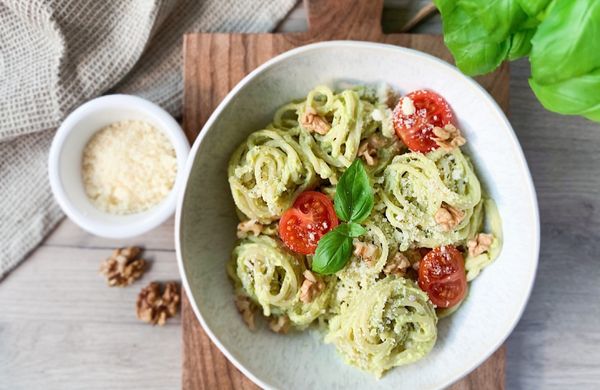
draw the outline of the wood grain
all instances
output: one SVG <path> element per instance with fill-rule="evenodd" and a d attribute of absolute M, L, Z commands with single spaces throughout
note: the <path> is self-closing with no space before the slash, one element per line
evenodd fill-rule
<path fill-rule="evenodd" d="M 111 254 L 113 245 L 103 248 L 75 248 L 64 242 L 61 246 L 45 245 L 37 250 L 0 284 L 0 390 L 52 389 L 80 389 L 93 390 L 133 388 L 155 389 L 176 388 L 180 379 L 180 354 L 181 317 L 171 318 L 163 328 L 153 327 L 136 320 L 135 303 L 139 290 L 152 280 L 179 280 L 174 251 L 147 250 L 144 256 L 150 261 L 150 271 L 128 288 L 108 288 L 104 279 L 98 272 L 100 262 Z M 173 233 L 165 227 L 138 238 L 142 242 L 152 242 L 151 238 Z M 60 225 L 71 230 L 72 222 L 66 221 Z M 80 232 L 81 237 L 89 235 Z"/>
<path fill-rule="evenodd" d="M 229 91 L 248 73 L 272 57 L 295 47 L 318 41 L 351 39 L 374 41 L 414 48 L 451 61 L 451 57 L 440 36 L 405 34 L 383 34 L 381 28 L 382 0 L 368 1 L 308 0 L 304 2 L 307 9 L 309 30 L 305 32 L 282 34 L 218 34 L 198 33 L 186 35 L 184 39 L 184 129 L 189 139 L 193 141 L 212 112 Z M 196 320 L 187 297 L 184 297 L 182 314 L 183 328 L 183 366 L 182 383 L 185 390 L 208 389 L 235 389 L 256 388 L 256 386 L 235 368 L 210 341 Z M 501 348 L 472 374 L 452 386 L 452 390 L 483 389 L 504 389 L 505 349 Z M 504 109 L 508 109 L 509 72 L 506 64 L 496 72 L 477 80 L 485 87 Z"/>

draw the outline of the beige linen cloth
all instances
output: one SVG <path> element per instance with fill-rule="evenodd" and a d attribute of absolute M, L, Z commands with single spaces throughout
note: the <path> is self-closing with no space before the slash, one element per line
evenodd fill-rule
<path fill-rule="evenodd" d="M 55 129 L 69 112 L 87 100 L 108 92 L 135 94 L 154 101 L 176 116 L 180 114 L 182 98 L 182 34 L 191 31 L 223 31 L 258 32 L 272 30 L 294 5 L 295 0 L 0 0 L 0 279 L 21 261 L 45 236 L 63 216 L 51 193 L 47 176 L 48 151 Z"/>

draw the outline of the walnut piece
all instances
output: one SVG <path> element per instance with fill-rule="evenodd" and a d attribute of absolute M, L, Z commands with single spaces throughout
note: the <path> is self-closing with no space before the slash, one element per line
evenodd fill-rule
<path fill-rule="evenodd" d="M 285 334 L 288 333 L 291 324 L 289 319 L 287 316 L 283 315 L 284 316 L 277 316 L 272 318 L 269 322 L 269 327 L 273 332 L 281 334 Z"/>
<path fill-rule="evenodd" d="M 137 313 L 137 318 L 145 322 L 161 326 L 165 324 L 167 319 L 176 315 L 179 307 L 180 299 L 180 293 L 178 284 L 174 282 L 168 282 L 164 284 L 164 289 L 160 282 L 151 282 L 148 286 L 144 287 L 139 294 L 136 305 Z"/>
<path fill-rule="evenodd" d="M 376 260 L 375 256 L 376 254 L 377 248 L 374 244 L 362 242 L 362 241 L 356 239 L 353 241 L 354 247 L 353 254 L 357 257 L 366 262 L 369 266 L 373 266 Z"/>
<path fill-rule="evenodd" d="M 313 301 L 316 296 L 325 288 L 325 284 L 321 278 L 316 276 L 309 270 L 305 270 L 303 274 L 304 278 L 305 278 L 301 286 L 300 290 L 301 294 L 300 296 L 300 300 L 305 303 L 309 303 Z"/>
<path fill-rule="evenodd" d="M 366 140 L 360 144 L 358 151 L 358 155 L 359 157 L 363 157 L 365 161 L 368 166 L 373 166 L 377 164 L 376 149 L 371 146 L 370 146 L 368 141 Z"/>
<path fill-rule="evenodd" d="M 467 245 L 468 251 L 470 256 L 477 256 L 483 253 L 488 251 L 493 241 L 494 237 L 492 234 L 480 233 L 473 238 L 467 241 Z"/>
<path fill-rule="evenodd" d="M 411 263 L 405 255 L 398 251 L 391 260 L 389 260 L 383 270 L 386 275 L 393 274 L 400 276 L 404 276 L 409 267 L 411 267 Z"/>
<path fill-rule="evenodd" d="M 315 132 L 319 134 L 324 135 L 331 129 L 331 125 L 325 119 L 318 115 L 317 111 L 313 107 L 307 106 L 305 111 L 301 117 L 300 120 L 301 125 L 310 132 Z"/>
<path fill-rule="evenodd" d="M 461 222 L 464 217 L 464 211 L 457 209 L 446 203 L 442 202 L 440 209 L 435 213 L 434 218 L 435 222 L 439 225 L 443 232 L 447 232 L 452 230 Z"/>
<path fill-rule="evenodd" d="M 401 253 L 408 261 L 410 265 L 406 270 L 407 275 L 411 269 L 418 273 L 421 260 L 422 260 L 427 253 L 428 253 L 429 249 L 425 248 L 409 248 Z"/>
<path fill-rule="evenodd" d="M 265 226 L 261 224 L 255 219 L 240 222 L 237 226 L 237 237 L 241 239 L 246 238 L 251 234 L 257 236 L 262 233 Z"/>
<path fill-rule="evenodd" d="M 423 257 L 424 257 L 423 253 L 422 248 L 410 248 L 400 253 L 409 261 L 409 266 L 406 271 L 407 272 L 412 268 L 413 270 L 418 272 L 419 268 L 419 264 Z"/>
<path fill-rule="evenodd" d="M 377 150 L 384 147 L 387 143 L 387 140 L 382 136 L 378 134 L 373 134 L 361 143 L 358 150 L 358 156 L 364 158 L 368 166 L 372 166 L 377 164 Z"/>
<path fill-rule="evenodd" d="M 100 267 L 100 273 L 104 275 L 109 286 L 125 287 L 129 285 L 142 276 L 145 270 L 146 260 L 137 257 L 141 254 L 141 248 L 137 247 L 128 247 L 115 249 L 110 257 L 103 262 Z"/>
<path fill-rule="evenodd" d="M 466 143 L 466 139 L 462 135 L 458 128 L 451 124 L 447 124 L 442 128 L 437 126 L 433 128 L 433 132 L 435 136 L 433 139 L 437 145 L 448 151 L 461 146 Z"/>
<path fill-rule="evenodd" d="M 255 320 L 255 313 L 256 307 L 254 303 L 250 299 L 250 298 L 244 295 L 238 294 L 235 299 L 235 305 L 242 317 L 242 319 L 249 329 L 253 331 L 256 329 Z"/>

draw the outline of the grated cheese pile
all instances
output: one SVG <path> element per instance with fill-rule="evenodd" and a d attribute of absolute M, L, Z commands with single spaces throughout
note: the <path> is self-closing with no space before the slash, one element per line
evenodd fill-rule
<path fill-rule="evenodd" d="M 87 144 L 84 150 L 82 165 L 84 187 L 87 195 L 97 208 L 112 214 L 128 214 L 142 212 L 158 204 L 170 193 L 175 181 L 177 170 L 177 163 L 175 151 L 168 138 L 160 131 L 143 121 L 120 121 L 112 124 L 98 131 Z"/>

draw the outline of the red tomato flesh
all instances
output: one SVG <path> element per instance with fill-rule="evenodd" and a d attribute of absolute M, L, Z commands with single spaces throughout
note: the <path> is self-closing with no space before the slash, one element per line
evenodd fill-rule
<path fill-rule="evenodd" d="M 419 272 L 418 283 L 420 288 L 427 293 L 431 301 L 439 308 L 448 308 L 454 306 L 464 299 L 467 289 L 467 283 L 463 256 L 461 252 L 453 246 L 449 245 L 433 249 L 423 257 L 419 264 Z"/>
<path fill-rule="evenodd" d="M 439 147 L 434 140 L 433 127 L 443 127 L 448 124 L 454 124 L 454 116 L 450 107 L 443 97 L 434 92 L 426 90 L 417 90 L 400 99 L 393 112 L 393 122 L 395 131 L 397 135 L 408 147 L 412 151 L 425 153 L 433 150 Z M 403 109 L 403 104 L 410 108 L 409 102 L 405 102 L 406 97 L 411 99 L 415 109 Z"/>
<path fill-rule="evenodd" d="M 314 254 L 321 237 L 337 226 L 339 222 L 334 210 L 333 203 L 325 194 L 314 191 L 305 191 L 296 200 L 291 208 L 285 211 L 280 220 L 279 225 L 279 235 L 285 245 L 295 252 L 302 254 Z"/>

